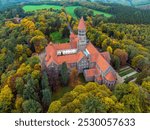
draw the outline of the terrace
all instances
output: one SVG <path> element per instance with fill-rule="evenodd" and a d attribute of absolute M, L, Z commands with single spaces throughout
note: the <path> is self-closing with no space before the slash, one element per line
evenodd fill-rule
<path fill-rule="evenodd" d="M 134 69 L 129 66 L 124 66 L 126 67 L 121 68 L 118 73 L 121 78 L 122 78 L 125 83 L 126 81 L 126 83 L 131 81 L 131 82 L 135 81 L 138 75 L 138 72 L 134 70 Z"/>

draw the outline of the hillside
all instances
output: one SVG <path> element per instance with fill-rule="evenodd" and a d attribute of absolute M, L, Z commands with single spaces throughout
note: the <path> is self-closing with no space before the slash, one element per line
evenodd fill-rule
<path fill-rule="evenodd" d="M 150 2 L 149 0 L 91 0 L 94 1 L 98 1 L 106 3 L 117 3 L 125 5 L 135 6 L 139 5 L 143 4 L 141 5 L 145 4 L 149 4 Z"/>
<path fill-rule="evenodd" d="M 125 5 L 129 5 L 133 6 L 142 5 L 150 4 L 150 1 L 148 0 L 90 0 L 93 1 L 98 1 L 106 3 L 117 3 Z M 48 1 L 49 0 L 45 0 L 0 0 L 0 6 L 1 4 L 4 5 L 10 3 L 26 2 L 35 2 Z M 55 0 L 50 0 L 49 1 L 53 1 Z M 84 1 L 82 0 L 77 0 L 80 1 Z M 67 0 L 63 0 L 61 1 L 65 1 Z"/>
<path fill-rule="evenodd" d="M 0 8 L 9 7 L 9 6 L 14 5 L 18 3 L 32 2 L 38 2 L 43 1 L 41 0 L 0 0 Z M 46 0 L 43 0 L 44 1 Z"/>
<path fill-rule="evenodd" d="M 32 2 L 33 1 L 33 2 L 37 1 L 37 2 L 42 0 L 1 0 L 0 1 L 0 3 L 4 5 L 5 4 L 11 3 L 24 2 Z"/>

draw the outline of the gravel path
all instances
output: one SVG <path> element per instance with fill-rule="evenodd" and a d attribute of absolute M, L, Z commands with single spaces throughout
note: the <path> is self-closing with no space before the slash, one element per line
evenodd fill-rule
<path fill-rule="evenodd" d="M 117 84 L 125 82 L 124 81 L 124 79 L 117 73 L 116 72 L 117 78 L 117 83 L 116 81 Z"/>

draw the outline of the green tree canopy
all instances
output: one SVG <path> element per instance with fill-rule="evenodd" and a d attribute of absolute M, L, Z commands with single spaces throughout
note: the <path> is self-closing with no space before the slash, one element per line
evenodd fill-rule
<path fill-rule="evenodd" d="M 12 103 L 13 95 L 11 90 L 8 86 L 7 84 L 5 87 L 1 89 L 0 96 L 0 112 L 10 112 L 12 107 Z"/>
<path fill-rule="evenodd" d="M 69 74 L 67 66 L 68 65 L 64 62 L 61 66 L 61 71 L 60 69 L 61 76 L 61 80 L 63 84 L 63 85 L 67 85 L 69 80 Z"/>
<path fill-rule="evenodd" d="M 42 112 L 42 107 L 39 102 L 38 102 L 34 100 L 31 99 L 24 101 L 22 105 L 23 109 L 24 112 L 29 113 L 37 113 Z"/>

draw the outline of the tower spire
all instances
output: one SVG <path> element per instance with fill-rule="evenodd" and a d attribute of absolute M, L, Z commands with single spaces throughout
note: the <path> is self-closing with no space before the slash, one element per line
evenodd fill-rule
<path fill-rule="evenodd" d="M 78 30 L 81 30 L 86 29 L 85 22 L 83 18 L 83 16 L 82 16 L 79 23 L 78 28 Z"/>
<path fill-rule="evenodd" d="M 79 40 L 78 44 L 78 48 L 79 52 L 80 50 L 84 50 L 85 49 L 87 44 L 86 33 L 86 27 L 85 22 L 82 16 L 79 22 L 78 29 L 78 36 Z"/>

